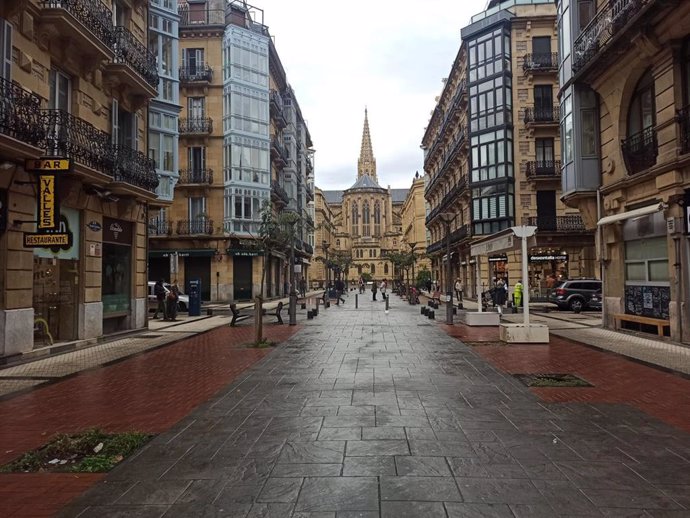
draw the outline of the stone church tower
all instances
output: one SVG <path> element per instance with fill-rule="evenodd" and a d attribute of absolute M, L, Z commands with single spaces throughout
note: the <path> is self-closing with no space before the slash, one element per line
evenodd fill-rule
<path fill-rule="evenodd" d="M 378 182 L 376 165 L 371 138 L 367 110 L 365 109 L 360 155 L 357 162 L 357 174 L 355 183 L 344 191 L 322 191 L 333 217 L 335 244 L 332 250 L 345 254 L 350 254 L 353 261 L 347 277 L 355 281 L 361 274 L 366 273 L 378 280 L 393 277 L 393 265 L 385 258 L 389 251 L 400 250 L 400 239 L 402 235 L 400 211 L 408 193 L 408 189 L 393 189 L 381 187 Z"/>

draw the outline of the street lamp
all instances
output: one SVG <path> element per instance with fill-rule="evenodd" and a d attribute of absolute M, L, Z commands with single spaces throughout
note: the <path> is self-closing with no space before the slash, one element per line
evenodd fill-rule
<path fill-rule="evenodd" d="M 290 269 L 289 273 L 290 281 L 289 304 L 288 315 L 289 313 L 289 325 L 296 325 L 296 316 L 297 294 L 295 288 L 295 280 L 294 276 L 295 270 L 295 255 L 294 251 L 295 245 L 295 226 L 299 219 L 298 214 L 293 214 L 295 215 L 288 220 L 290 227 L 290 237 L 291 241 L 290 256 Z"/>
<path fill-rule="evenodd" d="M 408 247 L 409 245 L 411 249 L 412 259 L 412 281 L 415 285 L 416 288 L 415 267 L 415 262 L 416 258 L 414 253 L 415 249 L 416 248 L 418 243 L 414 242 L 412 243 L 408 243 Z M 409 293 L 410 289 L 409 284 L 409 280 L 408 283 L 408 302 L 409 300 Z"/>
<path fill-rule="evenodd" d="M 328 250 L 331 244 L 323 240 L 322 245 L 322 249 L 324 250 L 325 256 L 325 265 L 324 263 L 325 268 L 326 280 L 325 279 L 326 287 L 325 285 L 326 290 L 328 290 L 329 282 L 329 269 L 330 271 L 328 264 Z"/>
<path fill-rule="evenodd" d="M 453 324 L 453 304 L 452 291 L 451 268 L 450 237 L 450 226 L 457 216 L 456 213 L 444 212 L 439 214 L 440 219 L 442 220 L 445 226 L 446 235 L 447 253 L 446 258 L 447 262 L 446 267 L 446 294 L 447 298 L 446 311 L 446 324 L 451 325 Z"/>

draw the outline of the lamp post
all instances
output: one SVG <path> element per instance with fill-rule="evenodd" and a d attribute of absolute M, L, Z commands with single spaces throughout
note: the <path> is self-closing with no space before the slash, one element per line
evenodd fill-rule
<path fill-rule="evenodd" d="M 447 262 L 446 265 L 446 294 L 447 298 L 446 309 L 446 324 L 451 325 L 453 324 L 453 300 L 451 278 L 451 264 L 450 241 L 450 226 L 457 216 L 457 214 L 448 212 L 439 213 L 439 216 L 445 225 L 446 237 L 446 248 L 447 252 L 446 257 Z"/>
<path fill-rule="evenodd" d="M 290 281 L 289 304 L 288 315 L 289 313 L 289 325 L 296 325 L 296 316 L 297 294 L 295 288 L 295 280 L 294 276 L 295 270 L 295 255 L 294 251 L 295 247 L 295 226 L 298 222 L 298 218 L 295 214 L 295 217 L 290 219 L 288 223 L 290 226 L 290 237 L 291 241 L 290 256 L 290 269 L 289 273 Z"/>
<path fill-rule="evenodd" d="M 325 285 L 326 290 L 328 290 L 329 282 L 329 277 L 330 269 L 328 265 L 328 250 L 330 246 L 330 243 L 323 241 L 322 243 L 322 247 L 324 251 L 325 255 L 325 265 L 324 263 L 325 270 L 325 274 L 326 280 L 325 278 L 326 287 Z"/>
<path fill-rule="evenodd" d="M 411 249 L 412 259 L 412 282 L 415 283 L 415 288 L 416 286 L 415 269 L 415 261 L 416 259 L 414 253 L 416 246 L 417 248 L 417 244 L 418 243 L 414 242 L 412 243 L 408 243 L 408 247 L 409 245 Z M 409 280 L 408 282 L 408 302 L 409 300 Z"/>

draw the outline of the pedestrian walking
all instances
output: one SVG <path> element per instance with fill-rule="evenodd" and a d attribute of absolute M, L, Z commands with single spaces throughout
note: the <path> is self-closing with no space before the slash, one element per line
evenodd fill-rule
<path fill-rule="evenodd" d="M 177 311 L 178 313 L 179 288 L 177 284 L 177 280 L 174 280 L 170 287 L 166 297 L 166 320 L 176 321 Z"/>
<path fill-rule="evenodd" d="M 384 301 L 386 300 L 387 280 L 384 278 L 380 284 L 379 289 L 381 293 L 382 297 L 383 302 Z"/>
<path fill-rule="evenodd" d="M 166 292 L 164 285 L 164 279 L 159 279 L 154 286 L 154 293 L 157 302 L 157 306 L 154 314 L 153 319 L 159 319 L 158 315 L 159 311 L 164 319 L 166 318 L 165 298 Z"/>
<path fill-rule="evenodd" d="M 300 281 L 299 288 L 301 295 L 302 298 L 306 298 L 306 281 L 303 276 Z"/>
<path fill-rule="evenodd" d="M 459 278 L 456 278 L 456 280 L 454 286 L 455 293 L 456 297 L 456 299 L 458 302 L 462 301 L 462 297 L 463 287 L 461 282 Z"/>
<path fill-rule="evenodd" d="M 498 313 L 501 315 L 503 314 L 503 306 L 505 305 L 507 297 L 507 293 L 505 281 L 501 278 L 496 282 L 494 294 L 494 303 L 497 308 Z"/>
<path fill-rule="evenodd" d="M 345 301 L 342 296 L 343 294 L 344 287 L 344 283 L 341 279 L 337 279 L 335 283 L 336 297 L 336 305 L 338 305 L 342 300 L 343 304 Z"/>
<path fill-rule="evenodd" d="M 360 276 L 358 284 L 359 286 L 359 293 L 362 294 L 364 293 L 365 287 L 364 279 L 361 277 Z"/>
<path fill-rule="evenodd" d="M 516 283 L 514 287 L 513 298 L 515 308 L 523 306 L 522 305 L 523 292 L 524 288 L 520 278 Z"/>
<path fill-rule="evenodd" d="M 377 296 L 377 285 L 376 281 L 372 280 L 372 289 L 373 301 L 377 301 L 376 294 Z"/>

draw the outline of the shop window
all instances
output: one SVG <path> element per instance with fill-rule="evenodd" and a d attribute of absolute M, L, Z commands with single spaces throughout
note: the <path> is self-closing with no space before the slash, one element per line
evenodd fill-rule
<path fill-rule="evenodd" d="M 626 241 L 625 248 L 626 281 L 656 283 L 669 283 L 669 268 L 666 236 L 647 239 Z"/>
<path fill-rule="evenodd" d="M 102 281 L 102 298 L 104 317 L 115 316 L 121 317 L 126 315 L 130 310 L 132 258 L 131 250 L 132 238 L 132 223 L 109 218 L 104 218 L 103 223 Z"/>

